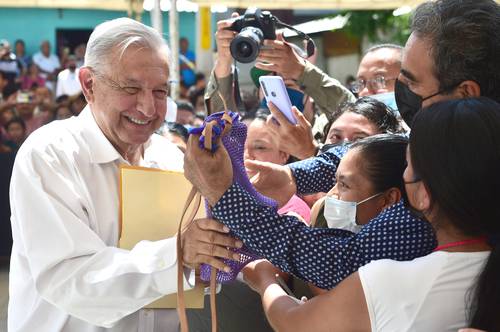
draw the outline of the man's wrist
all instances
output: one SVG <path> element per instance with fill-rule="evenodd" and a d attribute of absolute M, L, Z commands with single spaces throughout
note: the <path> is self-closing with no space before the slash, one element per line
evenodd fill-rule
<path fill-rule="evenodd" d="M 215 206 L 229 188 L 231 186 L 231 182 L 226 186 L 222 186 L 219 188 L 215 188 L 215 190 L 212 190 L 203 195 L 207 200 L 211 207 Z"/>
<path fill-rule="evenodd" d="M 228 77 L 231 73 L 232 60 L 231 59 L 225 60 L 227 59 L 217 59 L 216 62 L 214 71 L 216 78 L 220 79 L 221 78 Z"/>
<path fill-rule="evenodd" d="M 298 67 L 297 65 L 297 70 L 294 74 L 292 78 L 293 79 L 297 81 L 303 76 L 306 67 L 307 61 L 307 60 L 300 57 Z"/>

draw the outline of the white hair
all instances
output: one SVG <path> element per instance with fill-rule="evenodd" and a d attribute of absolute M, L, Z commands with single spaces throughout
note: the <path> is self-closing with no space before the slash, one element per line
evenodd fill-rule
<path fill-rule="evenodd" d="M 170 62 L 170 52 L 165 40 L 156 30 L 141 23 L 129 18 L 120 18 L 111 20 L 98 25 L 93 31 L 88 41 L 84 60 L 84 66 L 93 68 L 97 71 L 103 71 L 109 64 L 113 63 L 113 56 L 119 55 L 119 60 L 131 45 L 165 52 L 169 64 Z"/>

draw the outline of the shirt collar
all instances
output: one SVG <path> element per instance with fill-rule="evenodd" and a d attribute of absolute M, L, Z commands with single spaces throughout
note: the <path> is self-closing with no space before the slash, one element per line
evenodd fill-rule
<path fill-rule="evenodd" d="M 90 159 L 91 163 L 107 163 L 119 160 L 126 162 L 120 154 L 106 137 L 96 122 L 89 105 L 87 105 L 78 117 L 83 122 L 83 133 L 84 139 L 88 142 L 90 149 Z"/>

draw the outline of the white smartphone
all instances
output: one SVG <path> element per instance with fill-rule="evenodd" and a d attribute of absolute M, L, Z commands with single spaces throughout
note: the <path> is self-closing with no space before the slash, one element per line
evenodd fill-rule
<path fill-rule="evenodd" d="M 292 112 L 292 105 L 283 80 L 281 76 L 261 76 L 259 79 L 260 84 L 264 93 L 267 102 L 270 102 L 275 105 L 282 114 L 287 118 L 289 122 L 293 124 L 297 124 L 297 121 L 294 116 Z"/>

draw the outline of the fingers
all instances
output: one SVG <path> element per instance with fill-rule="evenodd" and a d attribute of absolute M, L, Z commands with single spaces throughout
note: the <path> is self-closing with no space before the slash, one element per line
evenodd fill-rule
<path fill-rule="evenodd" d="M 198 227 L 204 230 L 209 230 L 218 232 L 223 233 L 229 233 L 229 228 L 223 224 L 213 219 L 205 218 L 201 219 L 198 219 L 194 221 L 197 222 Z"/>
<path fill-rule="evenodd" d="M 301 127 L 311 127 L 310 123 L 309 123 L 305 117 L 302 112 L 301 112 L 294 106 L 293 105 L 292 110 L 293 114 L 296 119 L 298 123 Z"/>
<path fill-rule="evenodd" d="M 256 160 L 252 160 L 248 159 L 244 161 L 245 167 L 252 171 L 257 172 L 267 171 L 272 170 L 272 166 L 273 164 L 269 162 L 264 162 Z"/>
<path fill-rule="evenodd" d="M 256 62 L 254 66 L 260 69 L 273 72 L 278 71 L 279 67 L 276 64 L 270 63 Z"/>
<path fill-rule="evenodd" d="M 219 270 L 222 270 L 226 272 L 230 272 L 230 267 L 226 265 L 219 259 L 215 257 L 211 256 L 204 255 L 200 255 L 196 257 L 196 261 L 195 263 L 196 265 L 203 264 L 208 264 L 214 267 Z"/>
<path fill-rule="evenodd" d="M 217 28 L 218 30 L 223 29 L 230 27 L 233 23 L 234 22 L 230 19 L 226 19 L 228 20 L 222 20 L 217 22 Z"/>
<path fill-rule="evenodd" d="M 281 126 L 288 127 L 292 127 L 295 125 L 292 125 L 279 109 L 273 104 L 270 102 L 269 101 L 268 106 L 273 117 L 278 121 Z"/>

